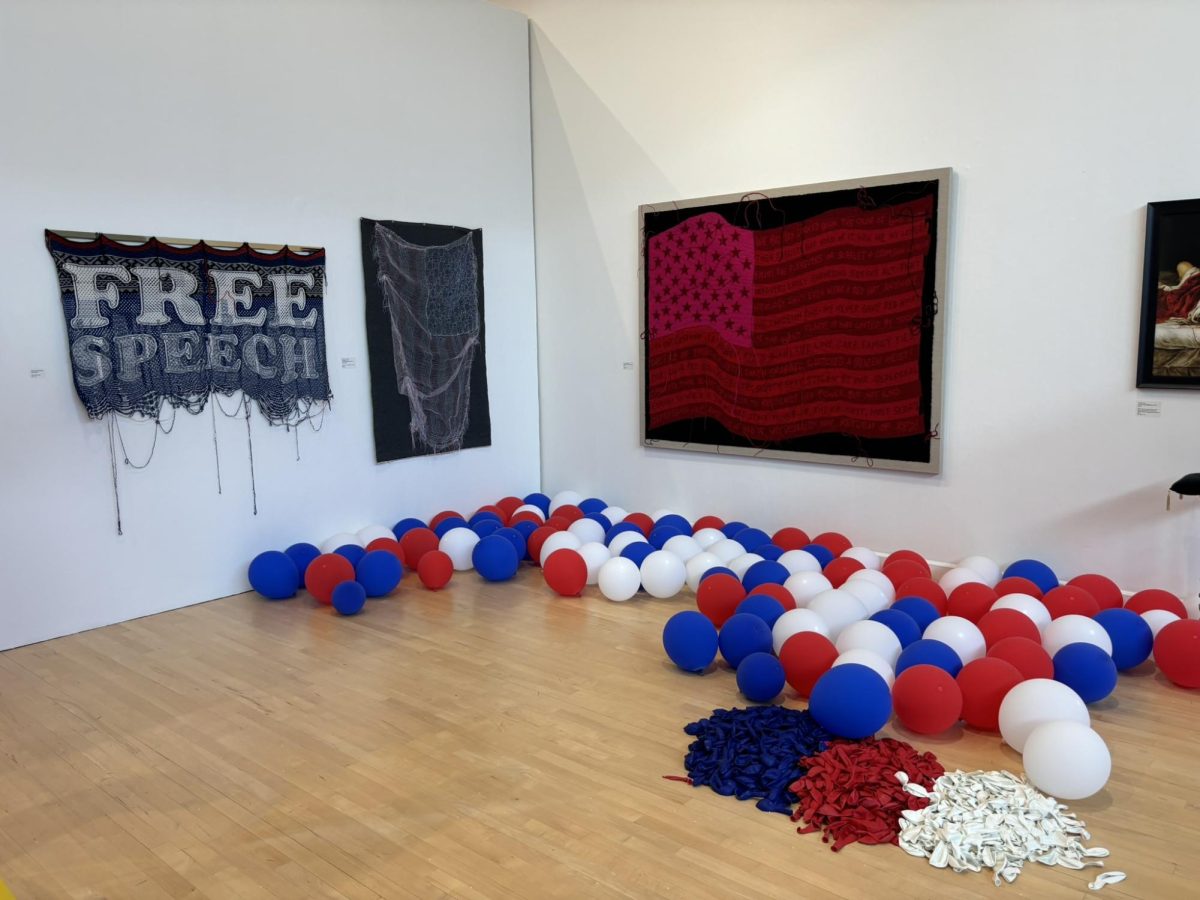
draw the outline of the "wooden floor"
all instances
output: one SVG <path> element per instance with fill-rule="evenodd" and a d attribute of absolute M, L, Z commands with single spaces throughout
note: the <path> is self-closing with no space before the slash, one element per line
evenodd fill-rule
<path fill-rule="evenodd" d="M 691 598 L 608 603 L 591 589 L 583 600 L 555 599 L 532 570 L 510 585 L 483 586 L 473 574 L 460 575 L 446 592 L 429 593 L 410 582 L 354 619 L 341 619 L 303 597 L 275 604 L 242 595 L 0 654 L 0 875 L 18 897 L 128 898 L 673 897 L 685 898 L 778 897 L 1084 897 L 1092 874 L 1030 866 L 1013 887 L 994 888 L 989 877 L 937 870 L 893 847 L 852 846 L 835 855 L 814 835 L 800 836 L 785 817 L 661 777 L 680 773 L 688 740 L 681 727 L 717 707 L 740 705 L 731 671 L 688 677 L 666 663 L 659 640 L 662 622 Z M 1105 793 L 1074 806 L 1128 880 L 1101 893 L 1106 897 L 1195 897 L 1200 879 L 1200 696 L 1171 688 L 1152 672 L 1123 678 L 1115 695 L 1093 709 L 1096 726 L 1113 750 L 1115 773 Z M 938 753 L 947 768 L 1020 768 L 1019 759 L 995 736 L 959 732 L 940 740 L 911 740 Z"/>

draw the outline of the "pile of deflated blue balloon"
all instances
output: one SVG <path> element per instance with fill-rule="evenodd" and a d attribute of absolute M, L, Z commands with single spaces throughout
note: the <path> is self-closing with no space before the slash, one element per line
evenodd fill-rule
<path fill-rule="evenodd" d="M 778 706 L 756 706 L 729 710 L 717 709 L 709 717 L 685 726 L 684 731 L 695 738 L 683 760 L 693 785 L 706 785 L 719 794 L 743 800 L 758 798 L 757 808 L 790 815 L 796 799 L 788 787 L 806 773 L 799 760 L 820 753 L 833 737 L 816 722 L 808 711 Z"/>

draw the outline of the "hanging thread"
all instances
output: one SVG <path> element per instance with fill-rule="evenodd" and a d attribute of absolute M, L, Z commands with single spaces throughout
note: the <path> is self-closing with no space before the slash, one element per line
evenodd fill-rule
<path fill-rule="evenodd" d="M 215 402 L 210 408 L 212 423 L 212 432 L 218 494 L 222 494 L 222 487 L 220 467 L 219 449 L 217 435 L 216 406 Z"/>
<path fill-rule="evenodd" d="M 252 441 L 251 434 L 250 411 L 250 404 L 246 401 L 244 405 L 247 434 L 250 472 L 250 477 L 252 492 L 253 514 L 257 516 L 257 501 Z"/>
<path fill-rule="evenodd" d="M 117 533 L 119 537 L 123 535 L 119 497 L 116 457 L 116 444 L 113 433 L 115 424 L 111 416 L 108 420 L 108 439 L 110 454 L 110 462 L 116 517 Z"/>

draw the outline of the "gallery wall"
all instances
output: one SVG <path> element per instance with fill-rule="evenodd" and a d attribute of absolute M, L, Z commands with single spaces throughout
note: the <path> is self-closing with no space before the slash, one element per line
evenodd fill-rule
<path fill-rule="evenodd" d="M 245 590 L 245 564 L 257 551 L 451 507 L 466 507 L 539 485 L 539 447 L 527 33 L 524 17 L 479 0 L 255 0 L 108 0 L 10 0 L 0 6 L 0 103 L 0 241 L 6 315 L 0 334 L 0 377 L 5 389 L 5 427 L 2 441 L 0 649 Z M 298 461 L 295 434 L 251 418 L 259 515 L 253 516 L 245 422 L 216 416 L 223 493 L 217 494 L 212 417 L 180 414 L 171 435 L 159 435 L 152 462 L 141 472 L 118 466 L 124 537 L 117 537 L 106 425 L 87 418 L 73 388 L 53 266 L 42 241 L 43 227 L 324 246 L 327 250 L 326 330 L 334 401 L 320 434 L 301 428 Z M 359 216 L 482 227 L 492 446 L 376 466 L 372 437 L 359 232 Z M 152 426 L 121 423 L 132 460 L 142 461 L 153 438 Z"/>
<path fill-rule="evenodd" d="M 1200 577 L 1200 512 L 1192 502 L 1165 507 L 1167 484 L 1200 466 L 1200 394 L 1137 391 L 1134 384 L 1145 202 L 1200 196 L 1194 153 L 1200 128 L 1177 87 L 1195 83 L 1192 62 L 1168 41 L 1200 27 L 1200 8 L 1187 2 L 880 2 L 621 0 L 599 3 L 508 0 L 533 18 L 532 79 L 544 481 L 548 491 L 570 486 L 624 505 L 736 517 L 763 525 L 839 530 L 880 551 L 910 545 L 941 561 L 981 552 L 1003 560 L 1038 555 L 1064 575 L 1103 571 L 1127 589 L 1161 586 L 1194 598 Z M 638 204 L 940 167 L 955 168 L 948 277 L 942 474 L 931 476 L 643 449 L 638 443 Z M 1162 401 L 1160 417 L 1137 417 L 1138 400 Z"/>

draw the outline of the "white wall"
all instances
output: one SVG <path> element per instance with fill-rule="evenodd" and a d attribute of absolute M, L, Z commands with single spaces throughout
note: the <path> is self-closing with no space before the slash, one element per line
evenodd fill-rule
<path fill-rule="evenodd" d="M 815 0 L 608 0 L 602 3 L 508 0 L 535 22 L 532 68 L 544 477 L 548 490 L 574 486 L 626 506 L 715 513 L 776 527 L 786 523 L 845 532 L 860 543 L 884 550 L 908 545 L 941 560 L 981 551 L 1006 561 L 1029 554 L 1044 558 L 1066 577 L 1085 571 L 1106 572 L 1128 590 L 1156 585 L 1194 596 L 1200 577 L 1198 507 L 1185 503 L 1165 512 L 1166 485 L 1200 466 L 1200 394 L 1133 389 L 1145 202 L 1200 196 L 1200 121 L 1189 105 L 1197 74 L 1183 37 L 1200 30 L 1200 5 L 1187 2 L 1006 0 L 1002 2 Z M 638 446 L 638 373 L 621 365 L 638 358 L 636 206 L 641 203 L 939 167 L 956 169 L 949 268 L 943 474 L 936 477 L 648 450 Z M 1137 399 L 1161 399 L 1162 418 L 1135 417 Z"/>
<path fill-rule="evenodd" d="M 105 0 L 6 0 L 0 7 L 0 258 L 5 316 L 0 342 L 5 427 L 0 446 L 0 649 L 245 590 L 245 564 L 258 551 L 447 507 L 469 507 L 537 487 L 539 474 L 536 349 L 526 20 L 478 0 Z M 44 227 L 234 240 L 319 244 L 327 247 L 326 327 L 334 405 L 321 434 L 302 431 L 299 463 L 291 434 L 252 417 L 260 515 L 251 516 L 244 422 L 219 420 L 224 494 L 216 495 L 211 417 L 180 415 L 174 434 L 162 436 L 149 469 L 120 471 L 125 537 L 116 537 L 105 425 L 87 420 L 73 390 L 52 264 L 43 244 Z M 360 215 L 483 227 L 492 446 L 445 456 L 374 464 L 358 224 Z M 127 424 L 133 456 L 144 454 L 150 430 Z M 341 369 L 340 357 L 356 357 L 357 369 Z"/>

